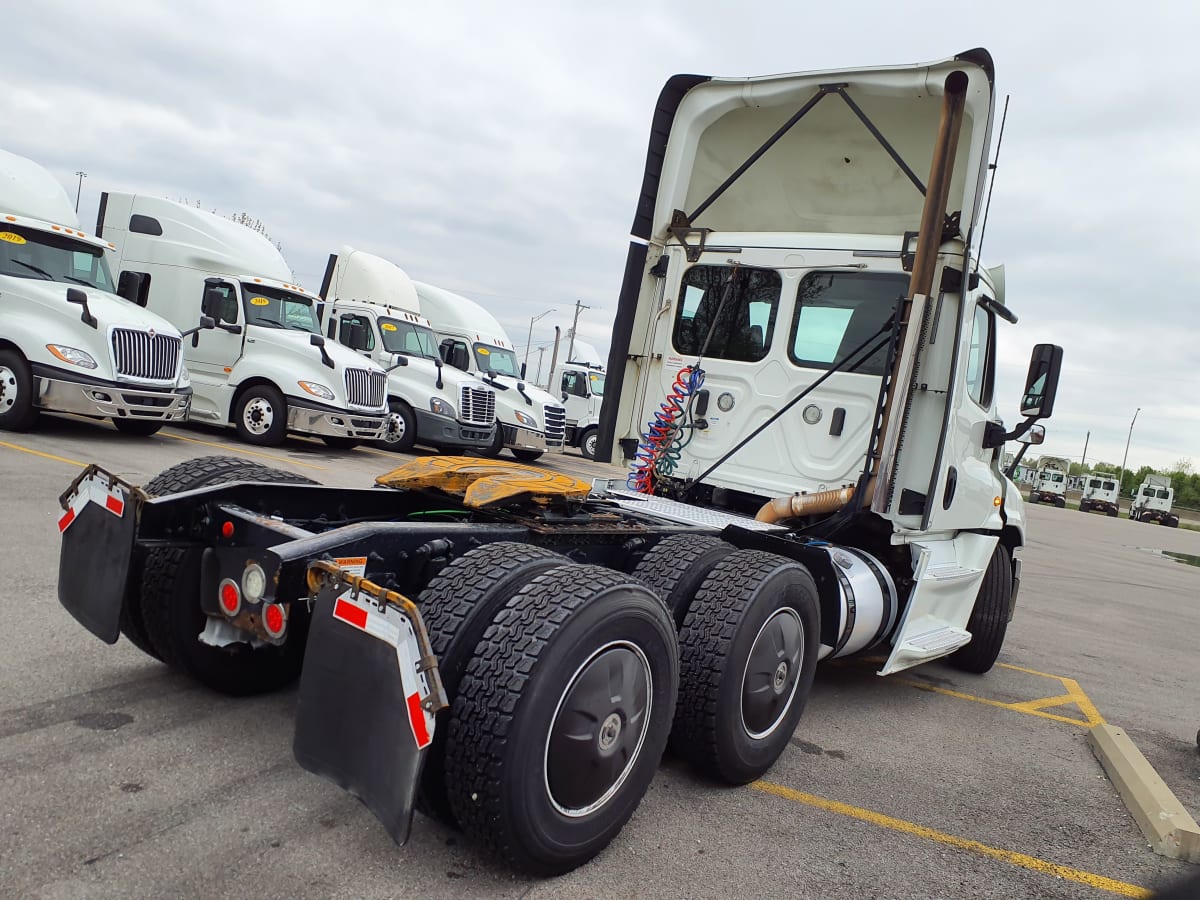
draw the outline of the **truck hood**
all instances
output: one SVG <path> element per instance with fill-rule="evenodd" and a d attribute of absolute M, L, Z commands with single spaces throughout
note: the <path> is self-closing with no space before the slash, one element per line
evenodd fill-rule
<path fill-rule="evenodd" d="M 310 344 L 310 333 L 292 329 L 279 329 L 254 325 L 249 325 L 248 337 L 260 343 L 284 349 L 311 360 L 317 368 L 324 369 L 319 348 Z M 352 351 L 333 340 L 325 339 L 325 350 L 340 372 L 348 368 L 364 368 L 370 370 L 382 369 L 376 363 Z"/>
<path fill-rule="evenodd" d="M 141 330 L 152 330 L 159 334 L 179 337 L 180 331 L 157 314 L 115 295 L 92 288 L 77 285 L 0 275 L 0 297 L 10 294 L 24 297 L 51 312 L 61 315 L 64 321 L 74 321 L 81 328 L 87 328 L 80 321 L 83 310 L 80 305 L 67 302 L 66 297 L 68 289 L 78 287 L 87 295 L 89 311 L 98 321 L 98 332 L 105 335 L 111 326 Z"/>
<path fill-rule="evenodd" d="M 519 399 L 521 395 L 516 391 L 517 384 L 524 383 L 524 393 L 536 404 L 562 406 L 562 401 L 527 381 L 503 375 L 496 375 L 491 377 L 503 388 L 508 388 L 508 391 L 497 389 L 497 399 L 515 397 Z M 489 383 L 485 379 L 484 386 Z"/>
<path fill-rule="evenodd" d="M 987 165 L 993 106 L 993 65 L 987 51 L 978 48 L 939 62 L 895 67 L 864 68 L 734 79 L 679 74 L 671 79 L 660 94 L 633 234 L 640 239 L 665 242 L 674 226 L 721 231 L 831 233 L 901 235 L 918 229 L 948 75 L 958 71 L 968 77 L 963 129 L 958 144 L 947 208 L 963 236 L 969 235 L 979 211 Z M 739 175 L 742 166 L 773 137 L 783 135 Z M 684 238 L 693 245 L 700 237 L 694 230 Z"/>

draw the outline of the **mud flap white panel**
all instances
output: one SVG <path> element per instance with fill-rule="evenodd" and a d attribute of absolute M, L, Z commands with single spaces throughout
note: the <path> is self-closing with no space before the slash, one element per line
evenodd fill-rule
<path fill-rule="evenodd" d="M 915 584 L 893 643 L 893 651 L 879 674 L 886 675 L 947 655 L 969 643 L 971 637 L 966 628 L 987 566 L 998 540 L 995 535 L 960 533 L 953 540 L 913 542 Z"/>

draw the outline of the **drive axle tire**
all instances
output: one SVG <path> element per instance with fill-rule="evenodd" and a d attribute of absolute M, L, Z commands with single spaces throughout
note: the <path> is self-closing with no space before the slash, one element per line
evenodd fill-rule
<path fill-rule="evenodd" d="M 1118 511 L 1116 510 L 1110 510 L 1106 513 L 1108 517 L 1117 517 L 1118 515 Z"/>
<path fill-rule="evenodd" d="M 1057 497 L 1054 502 L 1057 508 L 1065 508 L 1065 499 L 1062 497 Z"/>
<path fill-rule="evenodd" d="M 288 411 L 286 400 L 281 392 L 271 384 L 256 384 L 244 390 L 235 404 L 234 423 L 239 438 L 247 443 L 262 446 L 279 446 L 286 440 Z"/>
<path fill-rule="evenodd" d="M 947 662 L 959 670 L 977 674 L 984 674 L 993 667 L 1005 639 L 1012 588 L 1012 565 L 1008 549 L 1002 544 L 998 543 L 988 564 L 966 629 L 973 636 L 969 644 L 949 655 Z"/>
<path fill-rule="evenodd" d="M 457 827 L 445 786 L 445 749 L 448 724 L 462 678 L 477 645 L 497 614 L 513 596 L 536 576 L 570 562 L 566 557 L 536 545 L 507 542 L 499 542 L 478 547 L 461 556 L 441 571 L 420 594 L 418 604 L 438 665 L 438 669 L 450 708 L 439 713 L 431 745 L 427 751 L 417 798 L 417 810 L 452 827 Z"/>
<path fill-rule="evenodd" d="M 659 598 L 621 573 L 594 565 L 569 565 L 541 574 L 509 601 L 486 632 L 466 670 L 451 717 L 446 752 L 447 786 L 453 812 L 467 834 L 517 869 L 540 876 L 561 875 L 589 861 L 616 836 L 638 806 L 656 772 L 670 730 L 678 684 L 678 648 L 673 624 Z"/>
<path fill-rule="evenodd" d="M 737 550 L 716 564 L 693 600 L 680 633 L 680 691 L 671 738 L 671 748 L 705 774 L 731 784 L 745 784 L 758 778 L 774 764 L 792 737 L 811 691 L 819 651 L 820 615 L 817 587 L 805 566 L 775 554 L 752 550 Z"/>
<path fill-rule="evenodd" d="M 665 538 L 644 555 L 633 571 L 633 575 L 657 592 L 663 599 L 673 616 L 677 629 L 682 627 L 688 609 L 701 585 L 715 566 L 736 549 L 733 545 L 709 535 L 680 534 Z"/>
<path fill-rule="evenodd" d="M 29 366 L 23 357 L 14 350 L 0 350 L 0 430 L 19 432 L 25 431 L 32 427 L 36 420 L 38 412 L 33 402 L 33 381 Z"/>
<path fill-rule="evenodd" d="M 248 695 L 276 690 L 295 680 L 301 668 L 308 623 L 307 616 L 293 606 L 287 641 L 281 646 L 268 645 L 256 648 L 245 642 L 218 648 L 200 642 L 199 635 L 205 628 L 206 616 L 200 605 L 202 548 L 162 548 L 149 551 L 141 575 L 140 612 L 144 633 L 157 656 L 169 666 L 192 677 L 213 690 L 230 695 Z M 208 457 L 173 466 L 145 486 L 149 494 L 166 494 L 237 481 L 253 481 L 290 484 L 316 484 L 310 478 L 228 457 Z"/>
<path fill-rule="evenodd" d="M 1087 512 L 1090 508 L 1087 501 L 1080 501 L 1079 507 L 1079 511 L 1083 512 Z"/>

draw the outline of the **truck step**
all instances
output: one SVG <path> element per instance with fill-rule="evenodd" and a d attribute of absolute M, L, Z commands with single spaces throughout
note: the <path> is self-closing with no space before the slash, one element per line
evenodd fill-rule
<path fill-rule="evenodd" d="M 913 636 L 903 642 L 902 648 L 907 652 L 919 656 L 923 655 L 931 657 L 940 656 L 967 644 L 971 639 L 971 634 L 963 629 L 947 626 L 942 626 Z"/>
<path fill-rule="evenodd" d="M 981 573 L 982 569 L 966 567 L 955 563 L 948 563 L 937 565 L 931 565 L 927 568 L 925 576 L 940 582 L 949 582 L 973 579 Z"/>
<path fill-rule="evenodd" d="M 748 530 L 761 531 L 786 531 L 783 526 L 758 521 L 752 518 L 722 511 L 692 506 L 668 499 L 612 487 L 609 481 L 598 479 L 593 484 L 593 496 L 602 496 L 615 502 L 623 509 L 632 512 L 641 512 L 678 523 L 709 528 L 719 532 L 729 525 L 735 525 Z"/>

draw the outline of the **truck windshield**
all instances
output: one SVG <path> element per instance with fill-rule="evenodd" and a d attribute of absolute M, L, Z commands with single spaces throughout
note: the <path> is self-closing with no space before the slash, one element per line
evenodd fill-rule
<path fill-rule="evenodd" d="M 293 329 L 316 334 L 320 334 L 320 328 L 311 299 L 285 290 L 242 281 L 242 287 L 247 323 L 269 327 Z"/>
<path fill-rule="evenodd" d="M 378 322 L 384 348 L 390 353 L 424 357 L 435 360 L 439 358 L 437 341 L 432 330 L 424 326 L 388 317 L 379 317 Z"/>
<path fill-rule="evenodd" d="M 520 367 L 514 352 L 510 350 L 480 343 L 473 344 L 477 366 L 481 372 L 512 377 L 520 378 Z"/>
<path fill-rule="evenodd" d="M 591 390 L 592 394 L 599 396 L 604 396 L 605 375 L 598 373 L 590 373 L 589 376 Z"/>
<path fill-rule="evenodd" d="M 0 274 L 26 278 L 77 284 L 111 293 L 115 291 L 110 269 L 102 249 L 63 235 L 49 233 L 11 223 L 0 226 Z"/>

